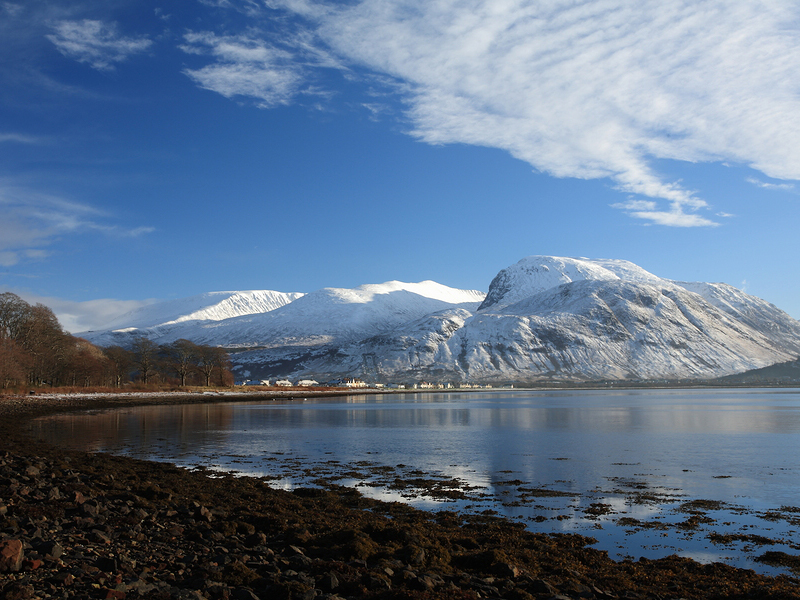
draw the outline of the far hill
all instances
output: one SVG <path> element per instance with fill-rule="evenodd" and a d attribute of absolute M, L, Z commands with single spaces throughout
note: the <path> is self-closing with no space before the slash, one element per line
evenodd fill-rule
<path fill-rule="evenodd" d="M 764 384 L 764 385 L 800 383 L 800 356 L 798 359 L 761 368 L 749 370 L 745 372 L 731 375 L 719 378 L 716 381 L 727 384 Z"/>

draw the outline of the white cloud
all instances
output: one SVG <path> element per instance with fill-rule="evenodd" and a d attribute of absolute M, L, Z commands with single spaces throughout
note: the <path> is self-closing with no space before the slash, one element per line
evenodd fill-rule
<path fill-rule="evenodd" d="M 85 19 L 81 21 L 73 21 L 69 20 L 61 21 L 53 27 L 55 33 L 46 36 L 61 53 L 80 62 L 86 63 L 96 69 L 103 71 L 114 70 L 114 63 L 123 61 L 132 55 L 147 50 L 153 42 L 145 37 L 125 37 L 120 34 L 115 23 L 103 23 L 102 21 Z"/>
<path fill-rule="evenodd" d="M 617 203 L 610 205 L 614 208 L 617 208 L 622 210 L 639 211 L 654 211 L 657 209 L 657 205 L 656 201 L 635 199 L 630 199 L 623 203 Z"/>
<path fill-rule="evenodd" d="M 789 191 L 795 188 L 794 184 L 788 183 L 783 183 L 779 184 L 764 182 L 752 177 L 746 179 L 747 182 L 757 186 L 764 189 L 785 191 Z"/>
<path fill-rule="evenodd" d="M 3 216 L 0 220 L 0 266 L 11 266 L 25 260 L 40 259 L 50 254 L 45 248 L 61 237 L 87 232 L 98 232 L 111 237 L 135 237 L 154 231 L 153 227 L 141 227 L 129 229 L 105 223 L 107 215 L 93 207 L 22 187 L 0 183 L 0 212 Z"/>
<path fill-rule="evenodd" d="M 368 0 L 342 5 L 315 3 L 308 0 L 271 0 L 268 6 L 284 8 L 310 21 L 317 37 L 343 59 L 405 82 L 411 90 L 406 97 L 413 135 L 431 144 L 464 143 L 504 149 L 541 171 L 560 177 L 610 178 L 619 190 L 665 203 L 666 209 L 630 211 L 632 216 L 669 226 L 714 225 L 696 213 L 709 207 L 696 193 L 660 175 L 652 166 L 653 159 L 729 162 L 748 165 L 776 179 L 800 179 L 800 5 L 791 0 L 643 0 L 634 4 L 608 0 L 535 2 L 530 0 Z"/>
<path fill-rule="evenodd" d="M 679 204 L 674 204 L 670 210 L 664 211 L 632 211 L 628 213 L 630 216 L 648 221 L 653 224 L 676 227 L 703 227 L 716 226 L 719 224 L 694 213 L 685 213 L 682 209 Z"/>
<path fill-rule="evenodd" d="M 650 200 L 629 199 L 625 202 L 612 204 L 611 207 L 626 211 L 632 217 L 649 221 L 650 223 L 668 226 L 683 227 L 717 226 L 717 223 L 693 213 L 685 213 L 683 204 L 679 202 L 673 202 L 668 210 L 658 210 L 658 202 Z"/>
<path fill-rule="evenodd" d="M 201 87 L 219 93 L 228 98 L 244 96 L 258 99 L 261 107 L 267 108 L 289 103 L 296 94 L 304 79 L 298 66 L 294 64 L 290 53 L 259 40 L 243 36 L 220 36 L 207 32 L 185 34 L 185 44 L 180 47 L 186 52 L 194 54 L 211 54 L 217 61 L 199 69 L 187 69 L 183 71 Z"/>
<path fill-rule="evenodd" d="M 214 62 L 198 69 L 185 69 L 184 73 L 191 78 L 201 87 L 219 93 L 228 98 L 239 96 L 255 98 L 261 108 L 268 108 L 288 104 L 299 94 L 325 95 L 327 93 L 306 84 L 310 77 L 309 68 L 323 68 L 342 69 L 341 63 L 322 47 L 313 35 L 306 31 L 298 31 L 283 38 L 281 47 L 267 42 L 256 32 L 233 36 L 219 36 L 210 32 L 192 32 L 186 34 L 181 49 L 190 54 L 214 56 Z"/>
<path fill-rule="evenodd" d="M 0 292 L 9 291 L 16 294 L 29 303 L 33 304 L 40 303 L 52 309 L 62 327 L 73 334 L 87 331 L 103 329 L 106 324 L 127 313 L 158 301 L 153 299 L 145 300 L 130 300 L 100 299 L 80 302 L 51 297 L 40 296 L 26 291 L 10 288 L 0 287 Z"/>

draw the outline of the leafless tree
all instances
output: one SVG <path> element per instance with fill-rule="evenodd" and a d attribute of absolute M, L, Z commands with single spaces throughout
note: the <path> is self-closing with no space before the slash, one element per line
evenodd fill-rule
<path fill-rule="evenodd" d="M 198 359 L 200 353 L 197 345 L 190 341 L 185 339 L 179 339 L 164 348 L 166 356 L 167 363 L 172 371 L 178 376 L 181 387 L 185 386 L 187 378 L 197 367 Z"/>
<path fill-rule="evenodd" d="M 104 349 L 104 354 L 106 358 L 106 364 L 110 378 L 115 387 L 121 387 L 123 381 L 127 381 L 134 362 L 132 352 L 117 345 L 108 347 Z"/>
<path fill-rule="evenodd" d="M 27 356 L 24 352 L 14 340 L 6 338 L 0 338 L 0 384 L 4 390 L 14 386 L 22 385 L 26 380 L 27 369 L 26 364 L 27 360 Z"/>
<path fill-rule="evenodd" d="M 155 373 L 158 360 L 158 354 L 159 348 L 157 344 L 144 336 L 142 336 L 133 341 L 133 363 L 138 367 L 139 373 L 139 377 L 142 383 L 147 384 L 154 373 Z"/>

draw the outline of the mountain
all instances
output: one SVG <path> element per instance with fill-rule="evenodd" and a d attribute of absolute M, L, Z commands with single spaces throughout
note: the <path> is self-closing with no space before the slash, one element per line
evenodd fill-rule
<path fill-rule="evenodd" d="M 391 282 L 363 285 L 353 289 L 327 288 L 308 294 L 284 294 L 278 297 L 277 292 L 262 292 L 273 301 L 260 310 L 251 302 L 245 311 L 243 302 L 232 302 L 226 296 L 228 292 L 213 294 L 148 306 L 129 317 L 133 324 L 110 331 L 80 333 L 95 344 L 111 339 L 123 345 L 142 335 L 162 344 L 184 338 L 200 343 L 236 348 L 257 347 L 309 347 L 344 343 L 392 329 L 402 324 L 439 310 L 456 306 L 463 306 L 475 310 L 485 296 L 483 292 L 451 288 L 432 281 L 413 283 Z M 172 313 L 182 303 L 193 311 L 178 317 Z M 221 300 L 206 307 L 201 306 L 204 299 L 215 300 Z"/>
<path fill-rule="evenodd" d="M 655 283 L 661 280 L 635 264 L 622 260 L 595 259 L 591 260 L 545 256 L 531 256 L 521 260 L 514 265 L 500 271 L 490 284 L 489 291 L 479 310 L 511 304 L 560 285 L 583 280 L 617 281 L 621 280 L 645 283 Z"/>
<path fill-rule="evenodd" d="M 194 337 L 194 329 L 210 322 L 216 322 L 247 315 L 266 313 L 288 304 L 304 295 L 300 293 L 286 293 L 264 290 L 254 291 L 222 292 L 210 292 L 190 297 L 154 303 L 137 309 L 113 320 L 100 331 L 83 332 L 77 335 L 100 345 L 127 344 L 135 337 L 144 336 L 157 340 L 169 338 L 172 331 L 187 332 L 185 336 L 179 335 L 173 339 Z"/>
<path fill-rule="evenodd" d="M 198 342 L 234 348 L 233 361 L 242 376 L 328 379 L 358 376 L 370 380 L 408 382 L 423 380 L 487 383 L 640 379 L 686 379 L 719 377 L 796 359 L 800 353 L 800 323 L 769 303 L 723 283 L 682 282 L 663 279 L 624 260 L 530 256 L 498 272 L 486 293 L 450 288 L 431 281 L 416 283 L 388 282 L 349 289 L 329 288 L 297 297 L 276 308 L 217 319 L 208 319 L 209 311 L 201 306 L 169 320 L 140 318 L 139 325 L 98 333 L 91 340 L 147 335 L 162 344 L 183 337 Z M 158 316 L 167 310 L 148 306 Z"/>

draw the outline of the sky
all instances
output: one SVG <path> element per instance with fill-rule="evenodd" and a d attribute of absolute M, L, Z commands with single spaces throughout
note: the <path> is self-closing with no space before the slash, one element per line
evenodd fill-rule
<path fill-rule="evenodd" d="M 730 283 L 800 318 L 800 5 L 794 0 L 590 0 L 345 0 L 130 0 L 100 1 L 0 0 L 0 289 L 50 306 L 68 331 L 84 331 L 145 303 L 214 291 L 264 289 L 295 293 L 381 282 L 433 280 L 454 288 L 486 290 L 497 272 L 531 254 L 626 259 L 666 279 Z"/>

